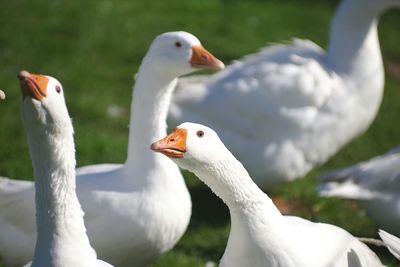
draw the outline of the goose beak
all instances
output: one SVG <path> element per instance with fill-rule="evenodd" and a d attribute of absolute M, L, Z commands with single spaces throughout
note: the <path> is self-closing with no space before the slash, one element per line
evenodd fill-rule
<path fill-rule="evenodd" d="M 0 100 L 4 100 L 6 96 L 4 92 L 1 90 L 0 91 Z"/>
<path fill-rule="evenodd" d="M 151 149 L 156 152 L 159 152 L 171 158 L 182 158 L 185 152 L 186 152 L 186 148 L 187 130 L 185 129 L 180 129 L 178 128 L 164 138 L 156 142 L 155 142 L 151 145 Z"/>
<path fill-rule="evenodd" d="M 197 45 L 192 47 L 192 57 L 190 61 L 190 63 L 193 68 L 204 69 L 222 70 L 226 66 L 224 65 L 225 64 L 215 57 L 203 47 L 201 45 Z"/>
<path fill-rule="evenodd" d="M 47 76 L 42 75 L 38 75 L 29 73 L 28 71 L 23 70 L 19 72 L 17 76 L 19 80 L 21 90 L 24 97 L 29 96 L 34 99 L 40 101 L 45 97 L 47 96 L 47 85 L 49 80 Z"/>

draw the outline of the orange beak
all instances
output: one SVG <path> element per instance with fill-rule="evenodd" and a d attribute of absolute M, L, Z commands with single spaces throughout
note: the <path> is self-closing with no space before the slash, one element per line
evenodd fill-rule
<path fill-rule="evenodd" d="M 190 63 L 193 68 L 206 69 L 210 69 L 219 70 L 224 69 L 225 66 L 224 63 L 219 60 L 215 57 L 203 47 L 200 45 L 196 46 L 192 46 L 192 57 L 190 61 Z"/>
<path fill-rule="evenodd" d="M 49 80 L 47 76 L 41 75 L 32 74 L 27 71 L 24 71 L 24 70 L 19 72 L 17 76 L 19 80 L 20 84 L 20 86 L 23 96 L 29 96 L 39 101 L 41 101 L 43 98 L 47 96 L 47 85 Z"/>
<path fill-rule="evenodd" d="M 151 149 L 156 152 L 159 152 L 171 158 L 182 158 L 185 152 L 186 152 L 186 148 L 187 130 L 185 129 L 180 129 L 178 128 L 164 138 L 156 142 L 155 142 L 151 145 Z"/>

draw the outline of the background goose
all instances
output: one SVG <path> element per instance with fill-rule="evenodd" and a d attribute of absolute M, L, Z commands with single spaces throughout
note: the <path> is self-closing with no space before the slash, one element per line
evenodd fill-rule
<path fill-rule="evenodd" d="M 0 91 L 0 100 L 4 100 L 6 95 L 5 94 L 1 89 Z"/>
<path fill-rule="evenodd" d="M 182 168 L 191 171 L 210 187 L 214 193 L 220 197 L 229 208 L 231 219 L 231 230 L 225 251 L 220 263 L 220 267 L 267 266 L 308 266 L 349 266 L 349 262 L 357 262 L 358 266 L 383 266 L 376 255 L 364 244 L 344 230 L 332 225 L 320 223 L 313 223 L 302 218 L 282 215 L 267 195 L 254 183 L 244 167 L 227 149 L 213 130 L 200 124 L 188 123 L 183 123 L 172 133 L 159 141 L 152 144 L 151 148 L 168 156 Z"/>
<path fill-rule="evenodd" d="M 357 200 L 366 211 L 368 216 L 381 228 L 400 236 L 400 146 L 383 155 L 358 164 L 348 168 L 332 171 L 323 175 L 319 178 L 323 184 L 317 189 L 323 197 L 334 197 Z"/>
<path fill-rule="evenodd" d="M 188 191 L 178 167 L 163 156 L 150 152 L 148 145 L 166 134 L 166 117 L 171 95 L 176 83 L 178 76 L 200 69 L 223 69 L 223 64 L 203 48 L 196 37 L 186 32 L 171 32 L 157 36 L 143 60 L 136 78 L 131 109 L 131 130 L 129 136 L 128 158 L 125 164 L 105 164 L 88 166 L 77 169 L 77 193 L 83 208 L 89 237 L 99 256 L 117 266 L 143 266 L 155 260 L 163 253 L 171 249 L 186 230 L 191 214 L 191 201 Z M 22 182 L 3 179 L 0 183 L 0 243 L 0 254 L 8 265 L 19 265 L 29 260 L 35 241 L 33 196 L 34 190 L 32 182 Z"/>
<path fill-rule="evenodd" d="M 227 67 L 224 71 L 210 77 L 190 77 L 181 81 L 172 102 L 170 113 L 172 119 L 177 122 L 194 121 L 208 125 L 220 133 L 222 139 L 250 172 L 252 177 L 259 185 L 268 186 L 286 180 L 291 180 L 303 176 L 316 166 L 325 162 L 348 142 L 365 131 L 376 116 L 382 99 L 384 84 L 384 73 L 377 32 L 378 18 L 381 13 L 392 6 L 400 6 L 400 1 L 390 0 L 343 0 L 338 8 L 332 23 L 328 51 L 324 52 L 319 46 L 308 40 L 296 40 L 290 45 L 276 45 L 265 48 L 260 52 L 249 56 Z"/>
<path fill-rule="evenodd" d="M 385 231 L 380 229 L 378 233 L 391 253 L 399 260 L 400 260 L 400 239 L 397 237 L 393 235 L 388 233 Z"/>
<path fill-rule="evenodd" d="M 75 191 L 75 150 L 72 123 L 65 104 L 62 86 L 57 80 L 49 76 L 31 74 L 26 71 L 21 71 L 18 75 L 23 96 L 22 103 L 22 118 L 27 134 L 28 143 L 33 165 L 36 191 L 35 196 L 36 210 L 37 238 L 32 262 L 24 266 L 40 267 L 47 266 L 61 267 L 65 266 L 88 267 L 102 266 L 113 267 L 107 263 L 97 259 L 96 253 L 90 244 L 85 228 L 82 210 Z"/>

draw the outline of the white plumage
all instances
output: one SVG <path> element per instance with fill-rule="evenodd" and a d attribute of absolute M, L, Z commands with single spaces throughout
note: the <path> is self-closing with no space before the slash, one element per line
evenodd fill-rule
<path fill-rule="evenodd" d="M 376 157 L 369 160 L 347 168 L 332 171 L 325 174 L 319 178 L 323 184 L 318 189 L 321 195 L 327 197 L 334 197 L 357 200 L 366 211 L 368 215 L 380 228 L 400 236 L 400 146 L 381 156 Z"/>
<path fill-rule="evenodd" d="M 400 240 L 399 238 L 380 229 L 378 233 L 390 252 L 399 260 L 400 260 Z"/>
<path fill-rule="evenodd" d="M 386 0 L 343 0 L 333 19 L 328 50 L 324 52 L 319 46 L 308 40 L 296 40 L 290 45 L 276 45 L 264 48 L 261 52 L 246 57 L 229 66 L 223 71 L 212 76 L 192 77 L 181 79 L 171 105 L 170 114 L 174 123 L 189 121 L 199 122 L 208 125 L 219 132 L 223 141 L 246 167 L 258 185 L 269 186 L 285 180 L 292 180 L 303 176 L 316 166 L 323 163 L 347 143 L 367 129 L 375 117 L 382 99 L 384 84 L 384 73 L 377 32 L 378 17 L 385 10 L 393 6 L 400 6 L 400 1 Z"/>
<path fill-rule="evenodd" d="M 91 243 L 101 258 L 117 266 L 133 266 L 137 267 L 147 265 L 158 258 L 161 254 L 171 249 L 184 233 L 188 225 L 191 213 L 191 203 L 190 196 L 178 167 L 163 156 L 150 152 L 149 145 L 166 134 L 166 118 L 171 95 L 175 87 L 177 77 L 200 68 L 220 69 L 224 65 L 203 48 L 197 38 L 187 32 L 172 32 L 160 35 L 154 40 L 142 62 L 136 80 L 132 102 L 128 154 L 125 164 L 106 164 L 86 166 L 77 170 L 77 193 L 85 213 L 86 226 Z M 31 258 L 35 241 L 33 196 L 34 192 L 33 182 L 18 181 L 2 178 L 0 182 L 0 242 L 0 255 L 8 265 L 20 265 Z"/>
<path fill-rule="evenodd" d="M 75 189 L 75 150 L 72 123 L 65 102 L 61 84 L 55 78 L 48 76 L 31 74 L 26 71 L 21 71 L 18 76 L 23 95 L 22 104 L 22 119 L 27 133 L 29 149 L 32 160 L 35 180 L 35 192 L 37 241 L 35 246 L 33 260 L 25 267 L 42 267 L 46 266 L 59 267 L 113 267 L 109 264 L 97 259 L 96 253 L 91 246 L 87 236 L 83 218 L 83 213 Z"/>
<path fill-rule="evenodd" d="M 382 266 L 381 262 L 374 253 L 365 245 L 346 231 L 336 226 L 322 223 L 316 223 L 297 217 L 282 215 L 269 197 L 254 183 L 244 167 L 230 152 L 224 145 L 213 130 L 200 124 L 188 123 L 183 123 L 172 133 L 163 139 L 153 144 L 152 149 L 168 156 L 182 168 L 191 171 L 210 187 L 214 193 L 220 197 L 229 208 L 231 219 L 231 228 L 227 245 L 219 266 L 224 267 L 242 267 L 246 266 L 257 267 L 275 267 L 282 266 L 289 267 L 368 266 L 373 267 Z"/>

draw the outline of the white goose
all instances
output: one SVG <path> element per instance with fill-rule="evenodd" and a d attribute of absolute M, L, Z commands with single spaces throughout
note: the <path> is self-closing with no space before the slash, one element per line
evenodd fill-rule
<path fill-rule="evenodd" d="M 191 214 L 191 200 L 183 178 L 177 166 L 161 155 L 158 155 L 148 150 L 148 145 L 166 134 L 166 117 L 171 95 L 177 81 L 177 77 L 200 68 L 223 69 L 223 64 L 203 48 L 196 37 L 186 32 L 170 32 L 158 36 L 152 44 L 142 62 L 136 79 L 131 110 L 131 130 L 129 136 L 128 158 L 125 164 L 103 164 L 84 167 L 77 170 L 77 193 L 85 213 L 86 226 L 91 243 L 101 258 L 117 266 L 142 266 L 147 265 L 172 248 L 186 230 Z M 33 195 L 34 191 L 33 182 L 20 182 L 8 179 L 0 180 L 0 243 L 0 255 L 8 265 L 19 265 L 31 258 L 35 239 Z"/>
<path fill-rule="evenodd" d="M 73 137 L 73 127 L 65 103 L 62 86 L 57 80 L 49 76 L 31 74 L 26 71 L 21 71 L 18 75 L 23 96 L 22 103 L 22 116 L 23 124 L 26 130 L 30 154 L 32 159 L 35 181 L 35 196 L 36 210 L 37 238 L 32 262 L 24 266 L 41 267 L 45 266 L 62 267 L 72 266 L 81 267 L 113 267 L 107 263 L 97 259 L 96 253 L 90 244 L 85 228 L 82 210 L 75 191 L 75 149 Z"/>
<path fill-rule="evenodd" d="M 379 233 L 379 235 L 387 247 L 390 252 L 399 260 L 400 260 L 400 240 L 399 238 L 380 229 L 378 233 Z"/>
<path fill-rule="evenodd" d="M 198 77 L 182 79 L 171 103 L 170 114 L 175 124 L 185 121 L 195 121 L 208 125 L 220 133 L 222 139 L 249 171 L 256 183 L 263 186 L 269 186 L 285 180 L 292 180 L 303 176 L 316 166 L 325 162 L 342 147 L 367 129 L 377 114 L 382 99 L 384 84 L 384 72 L 377 33 L 378 17 L 385 10 L 393 6 L 400 6 L 400 0 L 343 0 L 338 9 L 332 23 L 329 46 L 326 53 L 314 43 L 307 40 L 296 40 L 290 45 L 277 45 L 268 47 L 229 66 L 223 71 L 210 77 Z M 258 131 L 253 131 L 255 124 Z"/>
<path fill-rule="evenodd" d="M 6 96 L 4 92 L 1 90 L 0 91 L 0 100 L 4 100 Z"/>
<path fill-rule="evenodd" d="M 364 244 L 341 228 L 327 224 L 311 222 L 298 217 L 283 216 L 267 195 L 254 183 L 244 167 L 230 152 L 224 145 L 213 130 L 200 124 L 188 123 L 183 123 L 172 133 L 163 139 L 152 144 L 151 148 L 155 151 L 160 152 L 171 158 L 179 166 L 192 172 L 211 188 L 213 192 L 221 198 L 229 208 L 231 219 L 231 229 L 228 242 L 223 256 L 220 263 L 221 267 L 239 267 L 247 266 L 258 267 L 271 266 L 300 267 L 349 266 L 348 262 L 358 261 L 358 266 L 383 266 L 376 255 Z"/>
<path fill-rule="evenodd" d="M 360 163 L 354 166 L 329 172 L 319 178 L 323 184 L 318 189 L 319 193 L 325 197 L 335 197 L 355 200 L 365 209 L 368 216 L 381 228 L 400 236 L 400 146 L 385 154 Z"/>

